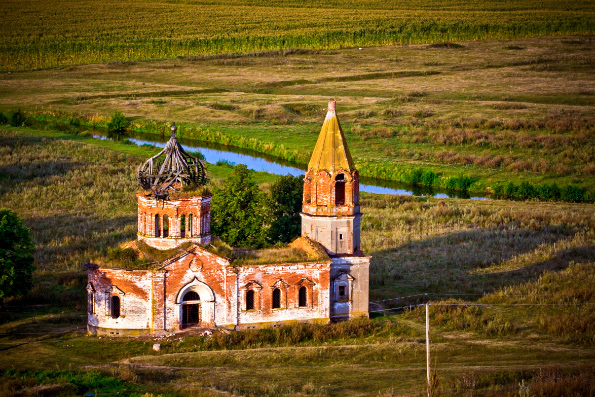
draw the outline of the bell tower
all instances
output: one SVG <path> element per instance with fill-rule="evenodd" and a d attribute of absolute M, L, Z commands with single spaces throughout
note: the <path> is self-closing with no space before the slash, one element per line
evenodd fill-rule
<path fill-rule="evenodd" d="M 336 113 L 336 103 L 333 99 L 328 102 L 328 111 L 306 172 L 304 182 L 302 214 L 302 236 L 307 237 L 320 243 L 331 256 L 352 255 L 360 250 L 360 220 L 361 216 L 359 204 L 359 174 L 355 167 Z"/>

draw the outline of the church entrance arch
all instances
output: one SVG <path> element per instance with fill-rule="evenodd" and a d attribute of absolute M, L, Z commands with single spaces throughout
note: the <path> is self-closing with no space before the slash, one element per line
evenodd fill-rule
<path fill-rule="evenodd" d="M 176 302 L 178 309 L 178 321 L 180 329 L 196 326 L 210 327 L 215 326 L 215 297 L 211 288 L 203 282 L 196 278 L 180 289 L 176 298 Z"/>

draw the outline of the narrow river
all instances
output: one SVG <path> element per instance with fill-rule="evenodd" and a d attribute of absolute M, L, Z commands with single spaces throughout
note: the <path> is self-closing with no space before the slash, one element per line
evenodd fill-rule
<path fill-rule="evenodd" d="M 257 171 L 262 171 L 278 175 L 288 175 L 296 176 L 303 175 L 305 170 L 276 159 L 267 158 L 262 155 L 243 150 L 204 142 L 178 138 L 178 140 L 184 149 L 189 152 L 200 152 L 208 163 L 215 164 L 220 161 L 232 164 L 246 164 L 248 168 Z M 360 191 L 379 194 L 411 195 L 418 196 L 431 196 L 441 198 L 468 198 L 476 200 L 488 200 L 484 197 L 471 197 L 465 193 L 448 191 L 441 191 L 420 187 L 416 187 L 396 182 L 362 178 L 360 185 Z M 137 135 L 126 138 L 136 145 L 150 145 L 163 148 L 168 140 L 150 135 Z M 105 135 L 94 134 L 92 138 L 101 139 L 107 139 Z"/>

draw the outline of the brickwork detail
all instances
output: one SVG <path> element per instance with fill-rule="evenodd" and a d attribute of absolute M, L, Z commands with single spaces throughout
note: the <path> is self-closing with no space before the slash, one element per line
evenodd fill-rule
<path fill-rule="evenodd" d="M 210 240 L 210 202 L 211 196 L 199 196 L 170 200 L 157 199 L 137 193 L 138 209 L 138 239 L 143 240 L 150 246 L 160 249 L 170 249 L 189 240 L 201 244 L 208 244 Z"/>

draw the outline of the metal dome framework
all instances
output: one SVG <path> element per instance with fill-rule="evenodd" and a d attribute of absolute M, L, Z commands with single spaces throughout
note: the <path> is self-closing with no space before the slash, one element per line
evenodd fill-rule
<path fill-rule="evenodd" d="M 157 199 L 168 199 L 171 192 L 180 192 L 184 186 L 197 186 L 205 185 L 208 181 L 206 172 L 206 168 L 203 162 L 187 153 L 178 142 L 176 136 L 176 128 L 174 124 L 171 129 L 173 134 L 165 147 L 161 152 L 150 158 L 137 168 L 137 180 L 141 187 L 146 190 L 150 190 Z"/>

